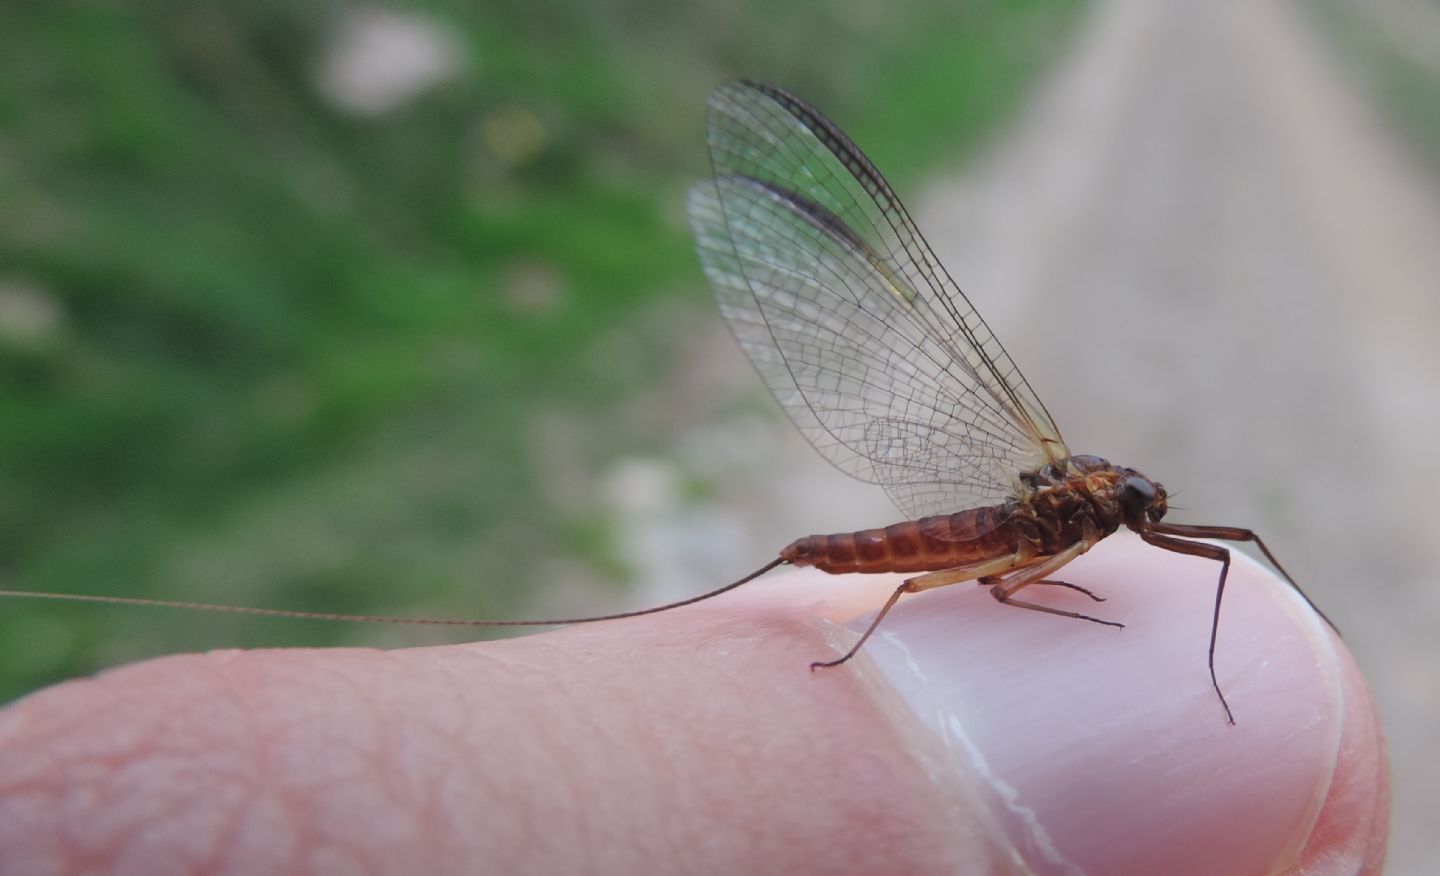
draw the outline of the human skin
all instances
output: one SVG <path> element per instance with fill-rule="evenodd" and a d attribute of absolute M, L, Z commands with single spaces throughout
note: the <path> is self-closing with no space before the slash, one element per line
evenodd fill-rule
<path fill-rule="evenodd" d="M 1031 588 L 1026 597 L 1126 622 L 1123 630 L 1002 606 L 968 583 L 906 599 L 850 665 L 811 673 L 807 664 L 842 650 L 899 578 L 780 572 L 725 596 L 667 613 L 492 642 L 401 650 L 229 651 L 161 658 L 53 687 L 0 710 L 0 873 L 771 873 L 1379 873 L 1388 822 L 1388 781 L 1382 734 L 1364 683 L 1344 647 L 1272 576 L 1247 561 L 1233 567 L 1216 664 L 1237 722 L 1227 725 L 1204 665 L 1216 565 L 1115 537 L 1066 569 L 1064 578 L 1109 598 L 1098 606 L 1062 588 Z"/>

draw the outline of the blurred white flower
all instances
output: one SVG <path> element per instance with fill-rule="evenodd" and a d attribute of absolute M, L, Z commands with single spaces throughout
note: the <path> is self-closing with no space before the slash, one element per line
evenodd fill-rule
<path fill-rule="evenodd" d="M 343 14 L 317 68 L 317 87 L 326 98 L 339 107 L 356 115 L 371 116 L 386 113 L 455 78 L 467 61 L 459 35 L 445 25 L 417 14 L 376 8 L 360 8 Z"/>
<path fill-rule="evenodd" d="M 27 280 L 0 278 L 0 339 L 25 344 L 38 342 L 51 338 L 61 327 L 63 315 L 60 303 L 49 290 Z"/>

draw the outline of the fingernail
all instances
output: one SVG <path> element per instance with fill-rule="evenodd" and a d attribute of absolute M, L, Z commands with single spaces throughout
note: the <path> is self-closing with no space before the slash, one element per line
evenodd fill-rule
<path fill-rule="evenodd" d="M 886 618 L 864 651 L 885 681 L 938 741 L 932 774 L 979 799 L 1019 860 L 1035 873 L 1265 873 L 1282 869 L 1296 858 L 1310 836 L 1335 767 L 1344 708 L 1336 644 L 1322 623 L 1274 576 L 1237 554 L 1227 587 L 1216 656 L 1217 674 L 1237 722 L 1230 726 L 1209 679 L 1206 658 L 1218 565 L 1116 537 L 1065 569 L 1062 578 L 1107 598 L 1102 604 L 1068 589 L 1035 585 L 1024 592 L 1027 600 L 1126 624 L 1124 630 L 999 604 L 983 588 L 964 583 L 907 598 Z"/>

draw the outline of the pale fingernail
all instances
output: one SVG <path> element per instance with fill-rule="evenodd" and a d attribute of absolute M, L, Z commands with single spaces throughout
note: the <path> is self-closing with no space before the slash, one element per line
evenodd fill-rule
<path fill-rule="evenodd" d="M 1292 864 L 1311 834 L 1335 766 L 1344 708 L 1337 646 L 1325 627 L 1279 580 L 1238 555 L 1227 588 L 1216 655 L 1217 674 L 1237 723 L 1231 726 L 1211 685 L 1206 658 L 1218 565 L 1114 538 L 1064 570 L 1063 578 L 1108 599 L 1101 604 L 1064 587 L 1035 586 L 1024 591 L 1026 600 L 1127 624 L 1123 629 L 998 604 L 984 589 L 963 583 L 903 600 L 863 651 L 939 742 L 935 774 L 977 795 L 1016 855 L 1035 873 L 1268 873 Z"/>

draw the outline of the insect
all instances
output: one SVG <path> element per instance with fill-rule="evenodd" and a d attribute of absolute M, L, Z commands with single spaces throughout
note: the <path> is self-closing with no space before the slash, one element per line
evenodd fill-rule
<path fill-rule="evenodd" d="M 1216 637 L 1231 558 L 1229 549 L 1197 538 L 1253 542 L 1311 608 L 1319 612 L 1254 531 L 1236 527 L 1165 523 L 1167 492 L 1157 480 L 1097 457 L 1071 454 L 1051 416 L 993 334 L 935 256 L 887 182 L 849 137 L 808 103 L 772 85 L 740 80 L 715 89 L 709 101 L 708 137 L 714 176 L 692 188 L 687 209 L 701 263 L 732 332 L 784 410 L 824 458 L 849 475 L 879 485 L 910 520 L 880 529 L 800 538 L 769 563 L 734 583 L 691 598 L 641 610 L 583 618 L 505 621 L 377 617 L 206 605 L 160 600 L 0 591 L 4 595 L 217 610 L 285 617 L 489 626 L 564 625 L 652 614 L 703 601 L 747 583 L 780 565 L 812 566 L 829 573 L 916 573 L 896 588 L 851 649 L 837 659 L 813 663 L 811 669 L 840 666 L 853 657 L 903 595 L 975 580 L 1006 605 L 1119 627 L 1119 623 L 1023 600 L 1017 596 L 1033 585 L 1063 586 L 1102 602 L 1093 592 L 1054 577 L 1062 568 L 1123 526 L 1158 548 L 1217 561 L 1219 566 L 1208 651 L 1211 682 L 1230 723 L 1235 721 L 1215 674 Z"/>
<path fill-rule="evenodd" d="M 1084 588 L 1053 578 L 1063 567 L 1124 525 L 1158 548 L 1214 560 L 1220 564 L 1208 650 L 1210 678 L 1230 724 L 1235 720 L 1214 673 L 1216 639 L 1231 552 L 1199 538 L 1253 542 L 1312 609 L 1316 608 L 1255 532 L 1245 528 L 1166 523 L 1167 492 L 1157 480 L 1094 456 L 1071 454 L 1044 405 L 929 247 L 892 189 L 865 155 L 835 124 L 801 99 L 769 84 L 744 81 L 720 86 L 710 98 L 708 132 L 714 179 L 692 189 L 688 212 L 702 264 L 733 333 L 781 405 L 818 451 L 843 472 L 880 485 L 910 521 L 878 529 L 801 538 L 781 551 L 778 563 L 814 566 L 826 572 L 910 572 L 847 654 L 811 667 L 835 667 L 852 658 L 902 596 L 973 579 L 1004 604 L 1114 626 L 1118 623 L 1017 599 L 1031 585 L 1062 586 L 1100 600 Z"/>

